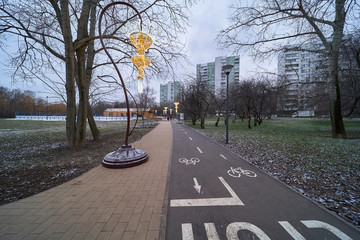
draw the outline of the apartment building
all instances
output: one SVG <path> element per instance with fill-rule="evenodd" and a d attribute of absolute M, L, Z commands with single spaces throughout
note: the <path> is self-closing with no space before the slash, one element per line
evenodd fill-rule
<path fill-rule="evenodd" d="M 196 77 L 198 81 L 206 81 L 209 87 L 212 92 L 216 93 L 226 88 L 226 74 L 222 71 L 222 67 L 229 64 L 235 66 L 229 75 L 229 84 L 235 82 L 239 82 L 240 68 L 240 57 L 236 56 L 231 56 L 229 57 L 223 56 L 221 57 L 216 57 L 214 62 L 205 63 L 201 64 L 197 64 L 196 69 Z"/>
<path fill-rule="evenodd" d="M 180 94 L 181 88 L 180 82 L 176 81 L 172 81 L 165 84 L 160 84 L 160 105 L 163 104 L 165 104 L 169 102 L 173 102 L 175 101 L 177 96 Z"/>
<path fill-rule="evenodd" d="M 277 109 L 280 115 L 292 115 L 301 112 L 308 112 L 312 117 L 315 111 L 320 111 L 322 107 L 319 104 L 315 97 L 319 95 L 319 91 L 325 91 L 325 85 L 320 83 L 320 82 L 324 80 L 327 70 L 327 59 L 323 53 L 315 51 L 320 49 L 321 44 L 313 43 L 301 47 L 309 51 L 301 50 L 282 50 L 278 56 L 278 68 L 279 84 L 283 87 L 279 96 Z M 297 46 L 287 46 L 287 49 L 295 49 Z"/>

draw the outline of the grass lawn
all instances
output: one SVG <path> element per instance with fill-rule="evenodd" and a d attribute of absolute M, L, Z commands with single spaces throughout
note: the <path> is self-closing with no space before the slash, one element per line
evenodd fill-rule
<path fill-rule="evenodd" d="M 61 146 L 65 146 L 67 145 L 65 121 L 47 121 L 25 120 L 4 119 L 0 119 L 0 154 L 4 157 L 3 161 L 8 161 L 16 158 L 34 153 L 38 153 L 44 150 L 44 148 L 52 149 Z M 124 137 L 126 122 L 115 121 L 117 122 L 106 121 L 108 122 L 97 122 L 97 125 L 101 134 L 106 134 L 110 133 L 114 134 L 118 133 L 120 137 Z M 87 128 L 87 135 L 89 141 L 92 137 L 89 126 Z"/>
<path fill-rule="evenodd" d="M 225 125 L 223 119 L 220 123 L 219 127 L 215 127 L 215 119 L 206 119 L 205 129 L 200 129 L 199 124 L 195 126 L 189 125 L 197 129 L 215 141 L 230 149 L 242 158 L 258 167 L 301 192 L 356 225 L 360 227 L 360 119 L 344 119 L 348 139 L 331 139 L 331 125 L 330 120 L 319 119 L 283 118 L 276 118 L 270 120 L 266 120 L 259 126 L 248 129 L 246 121 L 237 120 L 229 124 L 229 144 L 225 145 Z"/>
<path fill-rule="evenodd" d="M 236 120 L 235 123 L 230 122 L 229 129 L 229 141 L 234 144 L 241 144 L 240 148 L 254 148 L 264 152 L 275 152 L 280 153 L 285 156 L 290 161 L 295 161 L 307 159 L 309 163 L 321 166 L 325 163 L 334 164 L 355 169 L 359 169 L 360 159 L 360 119 L 345 120 L 345 125 L 348 137 L 346 140 L 340 139 L 331 139 L 331 124 L 329 120 L 315 119 L 303 119 L 278 118 L 271 120 L 266 120 L 262 125 L 249 129 L 246 121 Z M 219 141 L 225 143 L 225 126 L 224 121 L 220 122 L 219 127 L 215 128 L 215 119 L 207 119 L 203 132 L 216 136 Z M 194 127 L 199 128 L 199 126 Z"/>

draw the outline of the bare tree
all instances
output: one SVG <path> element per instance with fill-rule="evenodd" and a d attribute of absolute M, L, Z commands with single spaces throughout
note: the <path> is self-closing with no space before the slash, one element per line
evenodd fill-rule
<path fill-rule="evenodd" d="M 146 110 L 148 108 L 154 104 L 155 103 L 154 90 L 148 86 L 143 90 L 143 93 L 138 93 L 136 103 L 137 101 L 137 105 L 140 111 L 141 117 L 142 115 L 142 120 L 144 120 L 144 113 Z"/>
<path fill-rule="evenodd" d="M 44 1 L 32 0 L 0 0 L 0 34 L 18 35 L 19 49 L 18 54 L 12 58 L 12 63 L 16 68 L 14 76 L 21 79 L 28 79 L 35 78 L 40 80 L 55 92 L 62 96 L 67 105 L 66 131 L 69 148 L 77 148 L 85 146 L 86 136 L 86 119 L 88 119 L 94 139 L 99 139 L 99 134 L 92 116 L 89 100 L 89 92 L 92 85 L 101 90 L 94 82 L 94 72 L 98 71 L 99 75 L 105 72 L 112 72 L 106 68 L 110 63 L 102 57 L 102 49 L 97 42 L 98 36 L 96 29 L 97 18 L 102 6 L 110 2 L 97 0 L 48 0 Z M 187 20 L 186 9 L 191 2 L 190 0 L 184 0 L 184 4 L 167 0 L 135 1 L 134 2 L 143 17 L 144 22 L 151 23 L 153 28 L 157 30 L 157 40 L 150 50 L 149 57 L 152 63 L 149 74 L 158 73 L 163 70 L 172 69 L 171 63 L 183 57 L 177 36 L 185 30 Z M 131 25 L 137 24 L 136 14 L 127 8 L 120 7 L 109 12 L 106 18 L 106 28 L 103 36 L 108 40 L 107 44 L 119 61 L 130 73 L 136 71 L 130 60 L 131 54 L 135 54 L 134 48 L 127 38 L 125 28 Z M 60 78 L 59 84 L 49 84 L 53 80 L 47 76 L 50 72 Z"/>
<path fill-rule="evenodd" d="M 251 128 L 251 119 L 253 118 L 254 122 L 254 126 L 260 125 L 265 118 L 270 118 L 276 107 L 276 101 L 275 92 L 272 85 L 270 80 L 264 76 L 253 76 L 253 77 L 232 85 L 231 89 L 230 97 L 232 105 L 231 104 L 231 109 L 235 114 L 239 116 L 243 119 L 248 118 L 248 128 Z"/>
<path fill-rule="evenodd" d="M 257 1 L 250 6 L 233 6 L 234 13 L 231 19 L 232 24 L 227 28 L 221 32 L 218 38 L 223 47 L 233 47 L 238 50 L 243 47 L 247 47 L 252 49 L 255 56 L 263 56 L 270 53 L 277 52 L 286 45 L 288 46 L 296 40 L 299 46 L 289 49 L 309 50 L 301 48 L 302 43 L 313 41 L 318 41 L 322 44 L 323 52 L 328 56 L 328 77 L 327 81 L 329 94 L 330 112 L 332 127 L 332 138 L 346 138 L 345 129 L 342 116 L 339 77 L 339 51 L 344 31 L 345 25 L 351 20 L 346 16 L 352 16 L 351 12 L 357 10 L 356 1 L 348 0 L 323 1 L 317 0 L 309 1 L 299 0 L 269 0 L 265 1 Z M 242 37 L 245 33 L 246 39 Z"/>
<path fill-rule="evenodd" d="M 345 40 L 341 49 L 340 60 L 341 61 L 340 68 L 340 77 L 342 96 L 342 105 L 343 109 L 347 116 L 360 115 L 360 35 L 358 32 L 357 34 L 349 35 L 346 40 Z"/>
<path fill-rule="evenodd" d="M 211 95 L 208 87 L 208 83 L 203 81 L 199 81 L 194 78 L 192 79 L 183 90 L 182 94 L 180 94 L 181 98 L 180 104 L 185 111 L 185 115 L 190 115 L 191 120 L 193 125 L 195 125 L 197 120 L 200 120 L 200 127 L 205 129 L 205 119 L 208 112 L 211 101 Z"/>
<path fill-rule="evenodd" d="M 217 114 L 216 115 L 217 119 L 215 123 L 215 127 L 218 127 L 219 122 L 225 107 L 226 101 L 226 94 L 225 89 L 221 89 L 218 93 L 214 93 L 210 92 L 213 105 L 211 109 L 213 109 L 213 112 Z"/>

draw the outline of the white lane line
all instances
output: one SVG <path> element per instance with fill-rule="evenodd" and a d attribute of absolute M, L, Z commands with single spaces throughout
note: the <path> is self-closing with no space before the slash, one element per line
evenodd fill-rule
<path fill-rule="evenodd" d="M 201 153 L 203 153 L 201 149 L 198 147 L 197 146 L 197 150 Z"/>
<path fill-rule="evenodd" d="M 187 134 L 187 132 L 184 133 Z"/>
<path fill-rule="evenodd" d="M 193 139 L 190 137 L 189 138 L 192 142 Z"/>
<path fill-rule="evenodd" d="M 228 159 L 223 155 L 221 153 L 220 156 L 221 157 L 226 160 Z"/>
<path fill-rule="evenodd" d="M 232 206 L 234 205 L 243 206 L 244 204 L 232 189 L 222 177 L 218 177 L 225 187 L 229 192 L 231 195 L 231 197 L 223 198 L 210 198 L 190 199 L 176 199 L 170 200 L 170 206 L 173 207 L 182 207 L 203 206 Z"/>

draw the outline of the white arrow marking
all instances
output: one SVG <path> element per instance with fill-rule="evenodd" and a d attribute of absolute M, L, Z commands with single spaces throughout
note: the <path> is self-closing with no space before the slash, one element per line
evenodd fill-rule
<path fill-rule="evenodd" d="M 228 206 L 237 205 L 241 206 L 244 205 L 243 203 L 236 194 L 233 190 L 222 177 L 218 177 L 219 179 L 228 191 L 230 193 L 231 197 L 219 198 L 210 198 L 190 199 L 176 199 L 170 200 L 170 206 L 173 207 L 179 207 L 210 206 Z"/>
<path fill-rule="evenodd" d="M 197 179 L 195 178 L 193 178 L 195 186 L 194 184 L 194 187 L 197 191 L 200 195 L 201 185 L 199 185 Z"/>
<path fill-rule="evenodd" d="M 190 137 L 189 138 L 192 142 L 193 139 Z"/>
<path fill-rule="evenodd" d="M 198 147 L 197 146 L 197 150 L 201 153 L 203 153 L 201 149 Z"/>
<path fill-rule="evenodd" d="M 220 156 L 221 157 L 226 160 L 228 159 L 223 155 L 221 153 Z"/>

